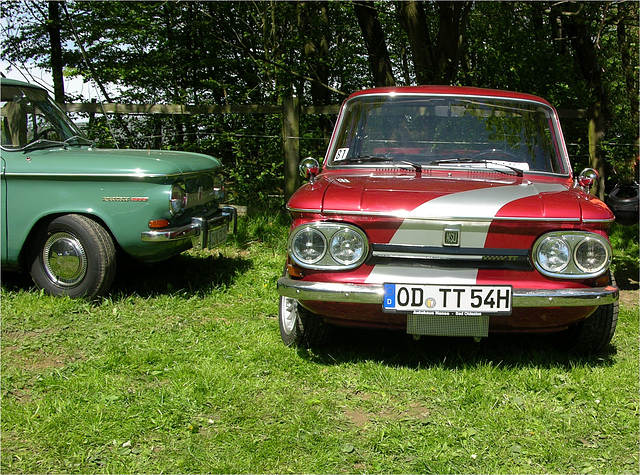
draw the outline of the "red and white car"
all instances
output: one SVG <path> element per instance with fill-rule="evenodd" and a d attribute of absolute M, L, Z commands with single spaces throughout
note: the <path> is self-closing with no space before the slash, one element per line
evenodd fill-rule
<path fill-rule="evenodd" d="M 285 345 L 319 346 L 333 326 L 353 326 L 401 329 L 412 335 L 469 336 L 479 339 L 493 332 L 552 332 L 568 346 L 587 351 L 600 350 L 611 341 L 617 321 L 619 292 L 609 271 L 612 252 L 606 231 L 615 217 L 606 205 L 588 192 L 596 174 L 589 168 L 574 178 L 556 110 L 544 99 L 531 95 L 475 88 L 427 86 L 373 89 L 352 94 L 342 106 L 323 166 L 311 157 L 302 161 L 301 170 L 310 181 L 296 192 L 287 205 L 293 221 L 288 243 L 288 257 L 285 273 L 278 281 L 280 334 Z"/>

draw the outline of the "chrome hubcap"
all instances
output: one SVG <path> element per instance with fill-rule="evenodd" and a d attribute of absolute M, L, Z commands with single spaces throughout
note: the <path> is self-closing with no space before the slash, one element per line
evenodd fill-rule
<path fill-rule="evenodd" d="M 297 302 L 293 299 L 285 297 L 281 297 L 280 302 L 280 319 L 284 330 L 288 335 L 292 332 L 296 323 L 297 315 Z"/>
<path fill-rule="evenodd" d="M 62 286 L 69 287 L 81 282 L 86 274 L 87 268 L 87 257 L 84 249 L 81 243 L 73 234 L 66 232 L 61 232 L 51 235 L 45 244 L 43 251 L 43 259 L 45 270 L 52 282 Z"/>

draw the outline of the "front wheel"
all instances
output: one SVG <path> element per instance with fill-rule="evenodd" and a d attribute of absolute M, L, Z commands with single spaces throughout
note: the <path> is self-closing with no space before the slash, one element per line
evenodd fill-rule
<path fill-rule="evenodd" d="M 322 317 L 302 307 L 297 300 L 287 297 L 280 296 L 279 307 L 279 323 L 281 339 L 286 346 L 309 347 L 319 347 L 325 344 L 329 334 L 330 326 L 326 323 Z"/>
<path fill-rule="evenodd" d="M 31 244 L 29 254 L 30 274 L 35 284 L 49 294 L 56 295 L 66 295 L 73 298 L 80 297 L 93 298 L 106 292 L 114 279 L 116 267 L 116 255 L 114 243 L 108 232 L 100 224 L 82 215 L 70 214 L 57 217 L 40 229 Z"/>
<path fill-rule="evenodd" d="M 617 324 L 619 309 L 619 304 L 616 302 L 611 304 L 601 306 L 589 317 L 575 325 L 575 328 L 570 328 L 569 333 L 571 336 L 572 349 L 582 353 L 602 351 L 610 342 L 614 334 Z"/>
<path fill-rule="evenodd" d="M 569 327 L 569 329 L 560 333 L 553 335 L 553 340 L 559 348 L 573 350 L 579 353 L 583 353 L 598 352 L 604 349 L 611 341 L 616 329 L 619 311 L 619 303 L 617 300 L 613 303 L 599 306 L 592 315 L 581 321 Z M 616 286 L 616 280 L 612 273 L 610 273 L 611 285 Z"/>
<path fill-rule="evenodd" d="M 555 342 L 560 348 L 573 350 L 579 353 L 585 353 L 598 352 L 604 349 L 610 342 L 614 334 L 617 324 L 619 309 L 618 301 L 614 303 L 600 306 L 596 310 L 592 315 L 581 321 L 573 325 L 567 330 L 553 336 Z"/>

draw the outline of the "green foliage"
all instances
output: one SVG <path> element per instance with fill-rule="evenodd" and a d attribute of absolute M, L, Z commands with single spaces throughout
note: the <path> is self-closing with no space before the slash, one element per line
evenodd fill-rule
<path fill-rule="evenodd" d="M 423 338 L 417 342 L 399 332 L 340 329 L 333 344 L 321 351 L 298 351 L 279 342 L 276 282 L 283 270 L 289 217 L 261 215 L 241 218 L 238 234 L 220 250 L 187 252 L 166 263 L 120 271 L 112 294 L 96 302 L 49 297 L 33 289 L 20 275 L 3 275 L 0 297 L 2 304 L 1 372 L 2 438 L 0 468 L 3 473 L 587 473 L 638 473 L 638 301 L 624 299 L 611 352 L 597 356 L 579 356 L 554 349 L 545 338 L 529 335 L 493 336 L 477 344 L 465 338 Z"/>
<path fill-rule="evenodd" d="M 295 93 L 303 105 L 338 104 L 347 94 L 372 85 L 365 44 L 351 2 L 65 2 L 61 8 L 65 74 L 94 80 L 105 87 L 106 101 L 151 104 L 280 104 L 283 97 Z M 601 147 L 609 165 L 609 185 L 633 178 L 633 159 L 638 156 L 638 2 L 472 2 L 461 38 L 462 55 L 434 64 L 434 68 L 449 68 L 451 60 L 456 62 L 453 84 L 516 90 L 541 95 L 561 110 L 589 109 L 603 91 L 609 114 Z M 165 148 L 210 152 L 227 166 L 229 183 L 239 198 L 273 207 L 273 196 L 281 195 L 283 164 L 280 123 L 276 117 L 156 116 L 151 117 L 115 118 L 110 125 L 121 146 Z M 16 67 L 26 64 L 49 69 L 49 46 L 47 40 L 47 2 L 40 0 L 32 2 L 5 1 L 0 4 L 3 44 L 1 57 Z M 397 85 L 414 84 L 416 76 L 411 59 L 411 46 L 402 23 L 398 2 L 373 2 L 382 26 Z M 569 18 L 588 32 L 602 76 L 601 88 L 593 86 L 572 38 L 564 31 Z M 329 134 L 328 117 L 302 117 L 301 155 L 323 156 Z M 589 166 L 587 124 L 585 119 L 566 119 L 562 123 L 575 170 Z M 423 2 L 430 54 L 450 25 L 446 2 Z M 104 122 L 98 117 L 90 121 L 90 133 L 101 146 L 114 146 Z M 320 8 L 326 7 L 328 23 L 320 17 Z M 327 94 L 317 95 L 318 84 Z"/>

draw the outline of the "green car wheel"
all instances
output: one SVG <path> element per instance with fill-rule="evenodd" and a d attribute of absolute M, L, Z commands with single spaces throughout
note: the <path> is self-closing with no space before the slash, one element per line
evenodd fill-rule
<path fill-rule="evenodd" d="M 99 224 L 93 220 L 79 214 L 70 214 L 55 218 L 45 226 L 41 227 L 32 243 L 29 262 L 31 276 L 35 284 L 49 294 L 91 298 L 106 292 L 115 277 L 116 263 L 115 246 L 109 233 Z"/>

